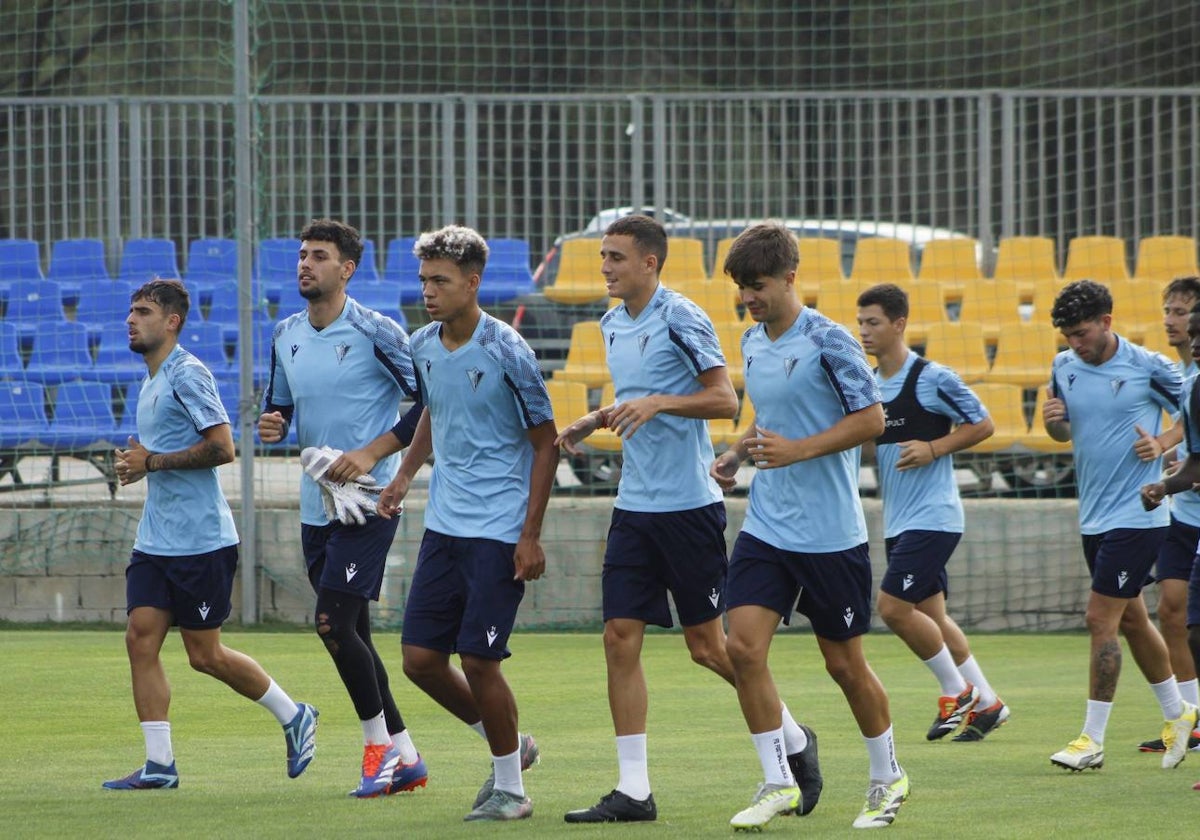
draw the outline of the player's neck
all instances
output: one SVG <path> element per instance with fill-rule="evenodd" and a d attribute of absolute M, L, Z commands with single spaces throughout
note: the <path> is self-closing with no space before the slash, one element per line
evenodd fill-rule
<path fill-rule="evenodd" d="M 471 340 L 482 316 L 482 310 L 476 305 L 463 310 L 452 318 L 442 322 L 440 336 L 443 346 L 452 351 L 462 346 Z"/>
<path fill-rule="evenodd" d="M 1188 342 L 1174 347 L 1179 358 L 1180 362 L 1180 369 L 1184 371 L 1193 361 L 1191 353 L 1190 342 Z"/>
<path fill-rule="evenodd" d="M 879 372 L 885 378 L 891 378 L 902 368 L 908 357 L 910 350 L 903 341 L 897 341 L 894 346 L 877 354 L 876 359 Z"/>
<path fill-rule="evenodd" d="M 330 296 L 308 301 L 308 321 L 314 329 L 321 330 L 333 323 L 343 313 L 347 300 L 347 296 L 344 290 Z"/>
<path fill-rule="evenodd" d="M 796 321 L 803 308 L 803 304 L 798 298 L 793 296 L 787 302 L 776 317 L 772 318 L 764 323 L 764 329 L 769 340 L 775 341 L 788 331 Z"/>
<path fill-rule="evenodd" d="M 1103 352 L 1095 364 L 1097 366 L 1102 365 L 1111 359 L 1117 351 L 1119 344 L 1119 340 L 1116 335 L 1110 331 L 1107 334 L 1107 341 Z"/>
<path fill-rule="evenodd" d="M 631 318 L 635 320 L 647 306 L 657 290 L 660 282 L 656 279 L 654 283 L 640 289 L 633 295 L 624 299 L 624 303 Z"/>
<path fill-rule="evenodd" d="M 175 348 L 178 344 L 177 339 L 165 341 L 158 347 L 142 355 L 147 365 L 149 376 L 152 378 L 156 375 L 162 364 Z"/>

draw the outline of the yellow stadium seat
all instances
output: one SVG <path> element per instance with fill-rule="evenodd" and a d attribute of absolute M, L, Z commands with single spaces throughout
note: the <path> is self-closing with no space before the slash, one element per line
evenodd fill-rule
<path fill-rule="evenodd" d="M 1177 351 L 1168 343 L 1165 330 L 1161 320 L 1151 322 L 1133 323 L 1124 326 L 1124 329 L 1119 329 L 1114 322 L 1114 328 L 1119 334 L 1149 350 L 1164 354 L 1174 362 L 1178 359 Z"/>
<path fill-rule="evenodd" d="M 953 295 L 961 300 L 961 291 L 953 284 L 918 283 L 905 288 L 909 301 L 909 323 L 923 325 L 949 320 L 947 312 L 947 302 Z"/>
<path fill-rule="evenodd" d="M 837 240 L 828 238 L 807 237 L 798 240 L 799 262 L 796 273 L 796 281 L 797 290 L 806 305 L 813 305 L 817 299 L 820 288 L 830 283 L 840 283 L 846 280 L 842 269 L 841 246 Z"/>
<path fill-rule="evenodd" d="M 734 388 L 740 391 L 744 386 L 744 363 L 741 346 L 741 339 L 750 324 L 739 322 L 714 323 L 715 329 L 726 363 L 729 376 Z"/>
<path fill-rule="evenodd" d="M 666 285 L 688 298 L 701 307 L 714 322 L 736 322 L 741 320 L 737 309 L 736 286 L 727 279 L 723 281 L 712 281 L 706 278 L 695 279 L 680 286 Z"/>
<path fill-rule="evenodd" d="M 911 284 L 915 279 L 912 272 L 911 249 L 907 243 L 897 239 L 885 237 L 871 237 L 858 240 L 855 247 L 850 280 L 861 287 L 865 287 L 879 283 L 893 283 L 903 286 Z"/>
<path fill-rule="evenodd" d="M 597 429 L 582 442 L 587 446 L 602 451 L 620 451 L 622 447 L 621 438 L 612 429 Z M 604 384 L 601 391 L 600 406 L 602 408 L 613 404 L 615 400 L 615 387 L 611 381 Z"/>
<path fill-rule="evenodd" d="M 603 277 L 600 272 L 601 260 L 599 254 L 601 240 L 592 238 L 580 238 L 564 240 L 560 247 L 558 271 L 552 284 L 544 288 L 543 292 L 546 298 L 557 303 L 575 305 L 598 302 L 605 298 L 607 294 Z"/>
<path fill-rule="evenodd" d="M 742 396 L 737 420 L 719 419 L 709 421 L 710 436 L 715 448 L 724 449 L 732 446 L 744 437 L 753 425 L 755 417 L 754 407 L 748 396 Z"/>
<path fill-rule="evenodd" d="M 1049 237 L 1014 236 L 1002 239 L 998 246 L 996 263 L 992 279 L 998 281 L 1020 282 L 1037 281 L 1048 278 L 1059 279 L 1054 243 Z"/>
<path fill-rule="evenodd" d="M 578 419 L 589 413 L 588 392 L 587 386 L 581 382 L 564 380 L 555 378 L 550 380 L 545 383 L 550 400 L 556 425 L 560 431 Z"/>
<path fill-rule="evenodd" d="M 990 341 L 998 340 L 1002 326 L 1021 323 L 1024 319 L 1020 310 L 1022 302 L 1018 287 L 1015 283 L 982 279 L 969 282 L 964 288 L 959 317 L 960 321 L 978 323 L 983 327 L 986 339 Z"/>
<path fill-rule="evenodd" d="M 667 257 L 660 271 L 660 281 L 670 288 L 680 289 L 688 287 L 697 282 L 707 281 L 709 276 L 704 264 L 703 244 L 699 239 L 691 237 L 669 237 Z M 595 270 L 599 273 L 599 263 Z"/>
<path fill-rule="evenodd" d="M 1138 246 L 1135 273 L 1136 278 L 1152 281 L 1162 286 L 1178 277 L 1200 275 L 1200 268 L 1197 264 L 1197 243 L 1193 237 L 1187 236 L 1160 235 L 1147 237 L 1141 240 Z"/>
<path fill-rule="evenodd" d="M 1148 279 L 1135 279 L 1126 278 L 1110 280 L 1107 284 L 1113 299 L 1113 309 L 1114 319 L 1127 323 L 1148 323 L 1162 318 L 1162 289 L 1164 284 Z"/>
<path fill-rule="evenodd" d="M 955 238 L 953 239 L 935 239 L 927 243 L 922 252 L 918 279 L 921 283 L 945 281 L 964 283 L 981 279 L 982 275 L 978 262 L 978 242 L 972 238 Z"/>
<path fill-rule="evenodd" d="M 969 452 L 1000 452 L 1010 450 L 1025 443 L 1030 433 L 1024 409 L 1024 390 L 1016 385 L 993 383 L 982 383 L 971 387 L 986 409 L 996 429 L 992 436 L 970 448 Z"/>
<path fill-rule="evenodd" d="M 815 308 L 827 317 L 850 328 L 853 333 L 857 336 L 857 301 L 861 286 L 850 281 L 824 283 L 818 291 Z"/>
<path fill-rule="evenodd" d="M 944 322 L 930 324 L 925 327 L 925 357 L 955 370 L 965 383 L 971 383 L 983 380 L 989 368 L 983 332 L 978 324 L 958 322 L 951 323 Z"/>
<path fill-rule="evenodd" d="M 1126 245 L 1123 239 L 1109 236 L 1078 236 L 1070 241 L 1063 276 L 1066 282 L 1088 279 L 1107 285 L 1111 282 L 1126 280 L 1130 277 L 1126 257 Z"/>
<path fill-rule="evenodd" d="M 598 321 L 580 321 L 573 324 L 566 362 L 563 368 L 555 372 L 554 378 L 568 381 L 583 382 L 588 388 L 600 387 L 610 379 L 602 333 Z"/>
<path fill-rule="evenodd" d="M 1058 349 L 1059 331 L 1048 323 L 1038 322 L 1009 323 L 1000 330 L 996 352 L 991 368 L 984 377 L 984 382 L 1034 388 L 1044 385 L 1048 381 L 1050 368 Z"/>

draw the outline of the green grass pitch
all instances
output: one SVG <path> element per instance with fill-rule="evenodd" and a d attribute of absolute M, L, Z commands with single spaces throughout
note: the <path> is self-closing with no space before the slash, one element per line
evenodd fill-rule
<path fill-rule="evenodd" d="M 522 729 L 536 734 L 543 762 L 524 776 L 535 807 L 532 819 L 508 825 L 461 822 L 490 767 L 485 743 L 410 685 L 401 674 L 398 636 L 377 635 L 402 712 L 431 771 L 429 786 L 414 793 L 367 801 L 351 800 L 361 756 L 361 731 L 330 661 L 313 633 L 226 632 L 227 643 L 256 657 L 292 696 L 317 704 L 321 712 L 316 760 L 297 781 L 285 777 L 283 735 L 269 713 L 189 668 L 177 635 L 169 637 L 163 657 L 174 692 L 171 716 L 181 787 L 176 791 L 116 792 L 101 790 L 100 781 L 129 773 L 144 760 L 142 741 L 132 707 L 122 635 L 114 631 L 0 630 L 0 692 L 5 712 L 0 784 L 4 837 L 294 838 L 316 836 L 446 838 L 490 836 L 698 838 L 731 836 L 728 819 L 747 803 L 762 776 L 731 687 L 690 662 L 680 635 L 654 632 L 645 640 L 644 665 L 650 689 L 649 747 L 651 780 L 659 807 L 658 823 L 632 826 L 568 826 L 562 813 L 591 804 L 616 782 L 615 752 L 606 698 L 600 634 L 520 634 L 505 669 L 520 704 Z M 928 743 L 923 735 L 935 712 L 936 682 L 896 638 L 878 632 L 866 638 L 867 653 L 890 695 L 899 759 L 909 772 L 914 790 L 889 834 L 918 838 L 1183 836 L 1197 814 L 1200 753 L 1172 772 L 1160 769 L 1159 756 L 1138 753 L 1136 743 L 1158 735 L 1161 720 L 1153 697 L 1129 655 L 1109 728 L 1104 769 L 1075 775 L 1051 766 L 1047 757 L 1078 733 L 1084 713 L 1088 642 L 1082 635 L 973 636 L 975 654 L 1014 713 L 1009 723 L 980 744 Z M 777 818 L 766 830 L 777 836 L 850 836 L 867 782 L 867 755 L 840 693 L 825 673 L 811 635 L 777 636 L 771 656 L 776 679 L 795 717 L 817 729 L 826 788 L 818 808 L 808 818 Z"/>

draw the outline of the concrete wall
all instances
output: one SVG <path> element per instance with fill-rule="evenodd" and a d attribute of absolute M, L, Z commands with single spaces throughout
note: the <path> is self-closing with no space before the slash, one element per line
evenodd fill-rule
<path fill-rule="evenodd" d="M 967 532 L 950 565 L 950 612 L 964 627 L 985 630 L 1048 630 L 1081 628 L 1088 581 L 1080 547 L 1074 500 L 967 500 Z M 77 508 L 13 509 L 0 511 L 0 621 L 124 621 L 124 572 L 141 507 L 112 504 Z M 600 574 L 612 499 L 562 496 L 552 499 L 542 536 L 548 559 L 546 576 L 528 586 L 519 621 L 526 628 L 598 625 L 600 621 Z M 303 572 L 297 515 L 294 509 L 261 509 L 258 520 L 260 613 L 263 619 L 292 623 L 310 623 L 314 598 Z M 404 516 L 389 558 L 377 620 L 387 626 L 399 623 L 422 531 L 422 502 L 414 501 Z M 744 517 L 746 499 L 727 499 L 730 546 Z M 871 548 L 876 586 L 884 569 L 882 539 L 873 539 Z M 882 532 L 878 501 L 865 500 L 870 533 Z M 240 618 L 240 590 L 234 594 L 234 619 Z M 803 629 L 808 623 L 798 616 L 793 625 Z M 1146 591 L 1153 607 L 1153 588 Z"/>

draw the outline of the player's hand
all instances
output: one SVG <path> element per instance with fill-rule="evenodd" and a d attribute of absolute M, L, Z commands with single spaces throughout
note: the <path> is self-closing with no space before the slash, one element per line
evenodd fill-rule
<path fill-rule="evenodd" d="M 1047 398 L 1043 405 L 1043 420 L 1045 424 L 1058 423 L 1066 422 L 1067 414 L 1066 405 L 1064 400 L 1054 396 L 1051 390 L 1048 386 L 1046 390 Z"/>
<path fill-rule="evenodd" d="M 934 452 L 930 443 L 926 441 L 913 440 L 898 443 L 900 455 L 896 463 L 897 471 L 903 471 L 927 466 L 935 460 Z"/>
<path fill-rule="evenodd" d="M 263 443 L 277 443 L 283 439 L 286 428 L 286 422 L 280 412 L 266 412 L 260 415 L 257 426 L 258 436 Z"/>
<path fill-rule="evenodd" d="M 334 482 L 351 482 L 367 474 L 374 465 L 374 461 L 367 455 L 363 449 L 357 449 L 342 453 L 326 470 L 325 477 Z"/>
<path fill-rule="evenodd" d="M 650 395 L 614 405 L 607 413 L 608 426 L 619 436 L 624 440 L 630 438 L 637 429 L 655 417 L 659 412 L 660 401 L 658 395 Z"/>
<path fill-rule="evenodd" d="M 1135 425 L 1135 431 L 1138 436 L 1133 445 L 1133 450 L 1136 456 L 1143 462 L 1157 460 L 1163 453 L 1162 446 L 1155 436 L 1146 431 L 1139 425 Z"/>
<path fill-rule="evenodd" d="M 518 541 L 514 558 L 515 580 L 528 581 L 536 580 L 541 577 L 545 569 L 545 554 L 539 539 L 522 537 Z"/>
<path fill-rule="evenodd" d="M 579 455 L 584 453 L 578 446 L 580 442 L 601 427 L 603 421 L 603 410 L 591 412 L 578 419 L 565 428 L 561 430 L 555 440 L 555 445 L 559 446 L 572 455 Z"/>
<path fill-rule="evenodd" d="M 796 442 L 756 425 L 757 437 L 746 441 L 747 448 L 751 459 L 759 469 L 766 469 L 777 468 L 789 465 L 800 460 L 795 448 Z"/>
<path fill-rule="evenodd" d="M 1148 511 L 1153 510 L 1160 506 L 1166 495 L 1166 488 L 1164 482 L 1155 482 L 1143 486 L 1140 491 L 1141 502 L 1144 509 Z"/>
<path fill-rule="evenodd" d="M 729 492 L 736 488 L 736 476 L 741 460 L 734 449 L 729 449 L 714 460 L 710 467 L 709 474 L 724 492 Z"/>
<path fill-rule="evenodd" d="M 130 436 L 127 441 L 127 449 L 114 449 L 115 461 L 115 468 L 119 481 L 122 486 L 134 483 L 142 479 L 147 473 L 145 463 L 147 458 L 151 453 L 138 441 L 134 437 Z"/>
<path fill-rule="evenodd" d="M 387 520 L 403 511 L 403 501 L 410 487 L 410 479 L 399 471 L 381 493 L 377 503 L 377 513 Z"/>

